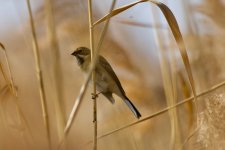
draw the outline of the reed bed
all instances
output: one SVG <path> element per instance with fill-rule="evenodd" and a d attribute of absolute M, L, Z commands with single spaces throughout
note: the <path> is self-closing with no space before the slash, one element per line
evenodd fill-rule
<path fill-rule="evenodd" d="M 37 9 L 32 1 L 26 0 L 28 17 L 24 27 L 27 32 L 21 33 L 29 37 L 24 40 L 28 45 L 24 46 L 19 42 L 1 41 L 0 60 L 0 122 L 2 126 L 0 140 L 0 149 L 8 150 L 15 149 L 79 149 L 83 150 L 90 149 L 96 150 L 107 149 L 127 149 L 131 150 L 166 149 L 220 149 L 224 144 L 224 110 L 224 88 L 225 82 L 223 64 L 224 31 L 223 10 L 225 6 L 220 0 L 212 1 L 208 0 L 192 7 L 189 2 L 184 2 L 185 13 L 187 20 L 188 32 L 182 34 L 175 14 L 166 3 L 152 0 L 142 0 L 119 6 L 117 5 L 117 1 L 113 0 L 106 13 L 102 14 L 95 7 L 99 4 L 92 0 L 85 1 L 59 0 L 55 1 L 47 0 Z M 142 118 L 136 120 L 125 107 L 123 103 L 116 96 L 116 104 L 112 106 L 107 103 L 104 97 L 96 95 L 95 68 L 99 54 L 107 57 L 121 80 L 127 94 L 135 104 L 142 114 Z M 152 48 L 159 57 L 155 66 L 144 59 L 144 52 L 139 49 L 127 49 L 121 44 L 127 40 L 119 41 L 119 37 L 113 37 L 112 30 L 109 26 L 115 22 L 127 28 L 131 33 L 133 28 L 140 28 L 144 30 L 151 28 L 155 36 L 148 35 L 153 38 L 157 49 Z M 88 75 L 83 77 L 70 53 L 79 46 L 90 46 L 92 62 Z M 132 21 L 118 17 L 124 13 L 129 13 L 139 5 L 154 6 L 154 10 L 149 12 L 153 19 L 153 24 Z M 205 24 L 198 23 L 197 13 L 203 15 L 209 26 L 214 27 L 212 34 L 198 30 L 202 27 L 208 29 Z M 217 8 L 221 10 L 221 15 L 209 10 Z M 15 41 L 19 41 L 20 33 L 15 33 Z M 160 14 L 167 23 L 167 28 L 161 21 Z M 93 81 L 90 90 L 88 87 L 90 79 Z M 150 59 L 154 56 L 145 56 Z M 154 66 L 155 71 L 149 66 Z M 22 70 L 20 66 L 26 66 Z M 23 55 L 26 51 L 29 54 Z M 17 46 L 20 51 L 16 51 Z"/>

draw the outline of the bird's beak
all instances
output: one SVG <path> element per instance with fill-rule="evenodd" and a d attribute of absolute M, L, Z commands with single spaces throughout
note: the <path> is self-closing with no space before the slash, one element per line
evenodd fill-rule
<path fill-rule="evenodd" d="M 77 52 L 75 50 L 72 54 L 71 52 L 71 55 L 76 56 L 77 54 Z"/>

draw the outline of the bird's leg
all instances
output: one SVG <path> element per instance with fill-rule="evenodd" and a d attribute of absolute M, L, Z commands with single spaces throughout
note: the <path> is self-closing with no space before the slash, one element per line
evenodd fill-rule
<path fill-rule="evenodd" d="M 92 99 L 96 99 L 97 98 L 99 94 L 103 93 L 101 92 L 95 94 L 93 93 L 91 93 L 92 97 Z"/>

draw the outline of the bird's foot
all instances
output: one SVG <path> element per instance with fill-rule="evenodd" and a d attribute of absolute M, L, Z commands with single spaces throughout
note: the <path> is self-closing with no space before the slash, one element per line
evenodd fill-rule
<path fill-rule="evenodd" d="M 91 92 L 92 98 L 93 100 L 97 98 L 98 96 L 98 94 L 92 93 Z"/>
<path fill-rule="evenodd" d="M 97 98 L 99 94 L 103 93 L 101 92 L 95 94 L 93 93 L 91 93 L 92 97 L 92 99 L 96 99 Z"/>

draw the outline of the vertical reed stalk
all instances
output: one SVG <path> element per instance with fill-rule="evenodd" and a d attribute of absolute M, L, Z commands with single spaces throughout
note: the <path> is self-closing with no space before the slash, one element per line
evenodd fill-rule
<path fill-rule="evenodd" d="M 160 35 L 163 34 L 158 31 L 156 29 L 154 32 L 156 42 L 159 48 L 159 57 L 162 74 L 164 89 L 168 106 L 171 106 L 176 104 L 175 101 L 176 101 L 174 96 L 175 96 L 176 93 L 174 91 L 176 90 L 174 86 L 170 72 L 170 69 L 167 58 L 166 51 L 164 44 L 162 42 L 163 37 Z M 176 108 L 169 110 L 170 123 L 171 125 L 171 142 L 170 149 L 176 149 L 180 146 L 176 147 L 177 135 L 179 131 L 177 127 L 178 127 L 178 120 Z M 156 25 L 160 20 L 156 18 L 160 18 L 156 15 L 158 14 L 153 7 L 152 13 L 153 15 L 154 24 Z"/>
<path fill-rule="evenodd" d="M 45 94 L 43 78 L 42 73 L 40 67 L 40 56 L 39 49 L 37 41 L 37 37 L 36 36 L 34 23 L 33 18 L 32 11 L 31 7 L 30 0 L 26 0 L 27 4 L 27 6 L 29 13 L 30 26 L 31 26 L 32 37 L 33 51 L 35 59 L 36 73 L 37 78 L 39 87 L 40 101 L 41 99 L 42 112 L 44 123 L 46 130 L 47 133 L 48 145 L 51 150 L 51 144 L 50 129 L 49 125 L 48 114 L 46 100 L 46 94 Z"/>
<path fill-rule="evenodd" d="M 93 96 L 92 95 L 93 103 L 93 119 L 94 129 L 93 146 L 93 150 L 97 150 L 97 105 L 96 88 L 96 77 L 95 68 L 92 72 L 92 82 L 93 94 L 92 92 Z M 92 27 L 93 27 L 93 23 L 92 8 L 92 0 L 88 0 L 88 7 L 89 23 L 89 27 L 90 41 L 91 57 L 91 63 L 93 63 L 93 59 L 95 55 L 94 44 L 94 31 Z"/>
<path fill-rule="evenodd" d="M 183 94 L 183 98 L 187 98 L 191 96 L 191 90 L 190 92 L 188 84 L 183 75 L 180 71 L 179 73 L 178 71 L 179 83 L 181 85 L 182 89 L 181 89 Z M 189 131 L 187 132 L 191 132 L 191 128 L 193 124 L 194 120 L 194 111 L 193 102 L 188 102 L 187 105 L 188 110 L 187 112 L 189 115 L 189 119 L 188 123 L 189 125 L 188 124 Z"/>
<path fill-rule="evenodd" d="M 109 16 L 106 20 L 106 22 L 102 31 L 101 34 L 96 50 L 95 54 L 94 59 L 92 62 L 90 69 L 87 76 L 86 77 L 85 81 L 81 88 L 80 93 L 75 102 L 71 112 L 64 131 L 65 136 L 67 135 L 73 122 L 80 107 L 80 104 L 83 98 L 87 88 L 88 84 L 89 81 L 93 71 L 96 65 L 96 63 L 98 59 L 98 54 L 102 45 L 106 32 L 107 31 L 110 19 L 110 17 Z M 111 7 L 109 12 L 111 13 L 115 5 L 116 1 L 117 0 L 113 0 Z M 92 26 L 93 29 L 96 26 Z M 61 141 L 61 145 L 63 142 L 64 141 Z"/>
<path fill-rule="evenodd" d="M 194 16 L 194 12 L 190 5 L 190 2 L 186 1 L 182 1 L 184 2 L 182 3 L 185 11 L 185 14 L 186 16 L 189 29 L 189 31 L 187 31 L 191 34 L 195 34 L 197 39 L 195 39 L 199 42 L 195 42 L 195 43 L 199 49 L 203 49 L 203 45 L 202 40 L 201 40 L 199 31 L 200 31 L 197 24 L 196 25 L 197 20 L 195 14 Z M 195 109 L 197 124 L 198 127 L 198 119 L 199 121 L 198 116 L 199 112 L 197 104 L 197 102 L 193 102 L 195 103 L 193 104 L 196 110 Z M 205 87 L 204 82 L 201 82 L 202 85 L 203 83 L 202 87 Z M 201 87 L 200 83 L 199 86 Z M 204 77 L 203 75 L 202 77 Z"/>
<path fill-rule="evenodd" d="M 175 105 L 178 101 L 178 96 L 177 79 L 178 75 L 177 70 L 176 51 L 176 49 L 174 48 L 172 48 L 172 41 L 170 40 L 172 36 L 171 35 L 169 29 L 167 28 L 166 34 L 168 39 L 170 52 L 171 64 L 170 62 L 171 74 L 172 86 L 173 98 L 171 104 L 171 105 Z M 179 121 L 178 109 L 176 108 L 172 110 L 172 112 L 174 116 L 175 135 L 174 144 L 174 148 L 177 149 L 180 147 L 181 143 L 181 133 Z"/>
<path fill-rule="evenodd" d="M 173 100 L 171 104 L 171 105 L 175 105 L 178 101 L 177 80 L 178 75 L 177 72 L 177 68 L 176 64 L 177 64 L 175 53 L 176 53 L 176 49 L 171 49 L 170 53 L 171 55 L 171 66 L 170 64 L 171 70 L 172 85 L 173 91 Z M 176 150 L 179 146 L 180 148 L 181 142 L 181 136 L 180 129 L 179 120 L 178 116 L 179 117 L 177 108 L 176 108 L 172 110 L 174 114 L 174 119 L 175 117 L 174 121 L 175 129 L 175 139 L 174 144 Z M 171 37 L 169 33 L 168 34 L 168 39 L 170 39 L 170 37 Z M 170 47 L 172 47 L 171 45 Z M 171 41 L 170 42 L 171 44 Z"/>
<path fill-rule="evenodd" d="M 51 55 L 53 58 L 53 63 L 52 61 L 54 72 L 53 70 L 54 76 L 54 83 L 56 96 L 54 101 L 57 124 L 57 125 L 59 140 L 62 140 L 64 135 L 64 130 L 66 118 L 65 120 L 65 112 L 63 102 L 63 88 L 62 90 L 63 82 L 61 64 L 60 53 L 57 39 L 56 30 L 54 23 L 54 15 L 53 4 L 52 0 L 45 0 L 46 17 L 47 21 L 47 27 L 48 31 L 47 32 L 49 40 L 50 45 Z"/>

